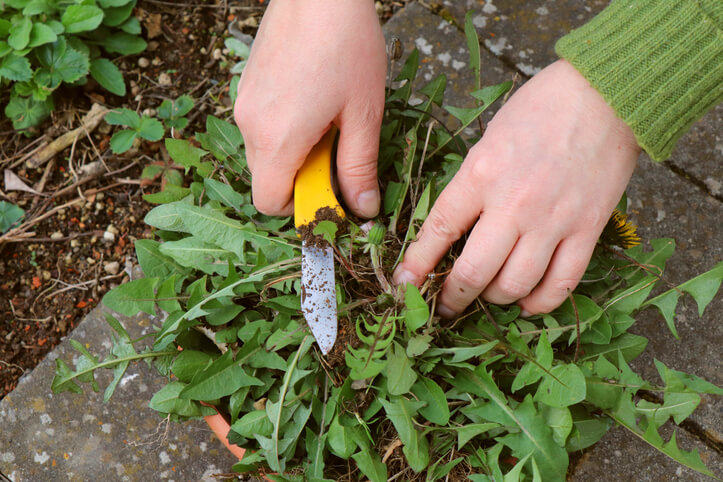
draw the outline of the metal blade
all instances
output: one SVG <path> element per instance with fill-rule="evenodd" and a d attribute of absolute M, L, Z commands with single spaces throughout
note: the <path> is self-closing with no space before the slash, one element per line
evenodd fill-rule
<path fill-rule="evenodd" d="M 303 240 L 302 245 L 302 283 L 301 306 L 305 318 L 322 352 L 326 355 L 333 347 L 337 334 L 337 310 L 334 271 L 334 265 L 333 252 L 330 246 L 322 247 L 310 246 Z"/>

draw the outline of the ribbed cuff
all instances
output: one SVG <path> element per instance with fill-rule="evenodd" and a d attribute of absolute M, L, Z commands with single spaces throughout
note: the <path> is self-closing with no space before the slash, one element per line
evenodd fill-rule
<path fill-rule="evenodd" d="M 677 141 L 704 113 L 723 99 L 723 28 L 719 23 L 723 15 L 722 0 L 613 0 L 609 6 L 584 26 L 573 31 L 559 40 L 556 45 L 557 54 L 567 60 L 589 81 L 633 131 L 639 144 L 656 161 L 669 157 Z"/>

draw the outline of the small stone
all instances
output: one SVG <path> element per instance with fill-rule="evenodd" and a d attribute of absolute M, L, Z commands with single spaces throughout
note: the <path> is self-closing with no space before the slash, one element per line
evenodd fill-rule
<path fill-rule="evenodd" d="M 76 248 L 80 246 L 80 242 L 76 239 L 72 239 L 70 242 L 71 249 L 72 248 Z"/>
<path fill-rule="evenodd" d="M 146 68 L 150 65 L 150 61 L 146 58 L 144 57 L 140 57 L 138 60 L 138 66 L 142 68 Z"/>
<path fill-rule="evenodd" d="M 50 271 L 44 270 L 43 269 L 42 274 L 43 279 L 47 281 L 50 280 L 52 276 L 51 275 Z"/>
<path fill-rule="evenodd" d="M 111 224 L 107 226 L 106 231 L 107 231 L 116 235 L 119 234 L 119 230 L 113 225 Z"/>
<path fill-rule="evenodd" d="M 134 96 L 138 96 L 138 95 L 140 91 L 140 87 L 137 85 L 132 87 L 131 88 L 131 94 Z"/>
<path fill-rule="evenodd" d="M 159 57 L 155 57 L 152 61 L 152 65 L 155 66 L 156 66 L 160 65 L 162 61 L 161 60 Z"/>
<path fill-rule="evenodd" d="M 66 265 L 70 265 L 73 264 L 74 261 L 72 256 L 69 254 L 64 258 L 64 262 Z"/>
<path fill-rule="evenodd" d="M 216 48 L 215 50 L 214 48 L 212 55 L 213 59 L 218 60 L 222 58 L 222 53 L 220 48 Z"/>
<path fill-rule="evenodd" d="M 116 261 L 112 261 L 112 262 L 105 263 L 104 267 L 104 271 L 110 275 L 114 275 L 118 273 L 120 268 L 120 264 Z"/>
<path fill-rule="evenodd" d="M 96 198 L 97 200 L 101 200 L 104 199 L 105 195 L 105 193 L 101 192 L 96 194 Z"/>
<path fill-rule="evenodd" d="M 88 257 L 87 256 L 86 261 L 89 265 L 93 265 L 97 262 L 96 261 L 94 258 Z"/>
<path fill-rule="evenodd" d="M 200 53 L 205 55 L 206 53 L 207 55 L 207 49 L 204 47 L 203 46 L 200 50 Z"/>
<path fill-rule="evenodd" d="M 96 202 L 95 205 L 95 210 L 98 211 L 102 210 L 104 208 L 104 204 L 101 202 Z"/>
<path fill-rule="evenodd" d="M 51 234 L 50 238 L 53 240 L 61 239 L 65 236 L 64 235 L 63 233 L 58 231 Z"/>
<path fill-rule="evenodd" d="M 170 75 L 164 72 L 159 75 L 158 81 L 159 85 L 164 86 L 170 86 L 172 82 L 171 79 Z"/>
<path fill-rule="evenodd" d="M 160 44 L 156 41 L 150 41 L 149 43 L 148 41 L 147 49 L 152 52 L 158 49 L 159 45 Z"/>
<path fill-rule="evenodd" d="M 106 230 L 103 234 L 103 240 L 107 242 L 113 242 L 115 239 L 115 234 L 111 232 L 107 231 Z"/>
<path fill-rule="evenodd" d="M 146 115 L 150 117 L 154 117 L 156 114 L 157 113 L 155 109 L 151 108 L 147 108 L 142 111 L 142 115 Z"/>

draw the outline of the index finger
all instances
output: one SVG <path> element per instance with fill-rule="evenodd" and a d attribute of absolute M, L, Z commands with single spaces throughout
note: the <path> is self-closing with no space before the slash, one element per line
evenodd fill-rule
<path fill-rule="evenodd" d="M 402 261 L 395 271 L 393 277 L 395 284 L 404 284 L 410 282 L 416 285 L 421 284 L 428 273 L 432 272 L 439 261 L 455 241 L 459 239 L 474 223 L 478 218 L 482 209 L 478 187 L 467 177 L 464 166 L 442 192 L 433 206 L 418 235 L 417 240 L 409 246 Z"/>

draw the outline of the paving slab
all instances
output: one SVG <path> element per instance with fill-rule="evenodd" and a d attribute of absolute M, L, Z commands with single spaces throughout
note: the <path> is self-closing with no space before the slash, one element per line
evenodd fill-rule
<path fill-rule="evenodd" d="M 415 88 L 419 88 L 441 74 L 445 74 L 448 81 L 443 103 L 459 107 L 474 107 L 474 99 L 468 94 L 476 89 L 474 75 L 469 66 L 469 55 L 465 36 L 456 26 L 418 3 L 410 3 L 396 14 L 385 24 L 383 29 L 387 42 L 393 37 L 400 38 L 404 48 L 403 58 L 393 65 L 390 73 L 395 77 L 399 74 L 401 67 L 408 56 L 415 48 L 420 52 L 420 68 Z M 481 50 L 481 86 L 493 85 L 513 79 L 516 72 L 487 51 Z M 485 112 L 484 120 L 488 121 L 499 106 L 495 105 Z M 451 128 L 450 116 L 443 116 Z"/>
<path fill-rule="evenodd" d="M 545 0 L 541 1 L 519 0 L 445 0 L 442 4 L 444 9 L 459 25 L 463 25 L 467 12 L 472 11 L 472 20 L 484 45 L 488 51 L 504 60 L 509 65 L 514 66 L 524 74 L 530 76 L 538 72 L 543 68 L 558 59 L 554 51 L 554 45 L 557 40 L 571 30 L 584 24 L 603 9 L 610 0 Z"/>
<path fill-rule="evenodd" d="M 84 394 L 52 394 L 50 387 L 55 368 L 55 359 L 60 358 L 69 363 L 76 354 L 67 340 L 59 345 L 0 402 L 0 472 L 15 482 L 88 481 L 101 479 L 123 481 L 215 481 L 214 474 L 229 473 L 235 460 L 202 420 L 185 423 L 166 423 L 148 404 L 151 396 L 165 384 L 163 378 L 143 362 L 131 365 L 109 402 L 103 403 L 103 393 L 93 393 L 87 385 Z M 95 353 L 105 356 L 109 348 L 110 330 L 102 313 L 102 308 L 97 308 L 88 315 L 72 333 L 71 337 Z M 152 320 L 147 315 L 132 318 L 118 317 L 134 339 L 150 331 Z M 97 378 L 103 389 L 112 377 L 109 371 L 103 369 Z"/>
<path fill-rule="evenodd" d="M 576 466 L 574 474 L 568 478 L 568 482 L 615 482 L 624 481 L 647 482 L 710 482 L 711 478 L 679 464 L 656 450 L 652 450 L 645 442 L 629 433 L 625 428 L 618 427 L 613 429 L 599 442 L 592 448 L 586 452 Z M 678 446 L 686 450 L 698 450 L 701 458 L 711 471 L 719 477 L 723 474 L 723 457 L 682 430 L 678 429 L 676 435 Z M 666 425 L 661 431 L 665 441 L 672 435 L 672 428 Z"/>

